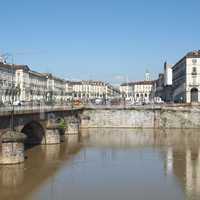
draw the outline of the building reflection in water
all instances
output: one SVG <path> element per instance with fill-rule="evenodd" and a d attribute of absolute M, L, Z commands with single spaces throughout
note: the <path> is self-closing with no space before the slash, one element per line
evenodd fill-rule
<path fill-rule="evenodd" d="M 168 175 L 172 175 L 173 171 L 173 151 L 172 147 L 168 147 L 170 148 L 167 148 L 166 155 L 166 174 Z"/>
<path fill-rule="evenodd" d="M 126 157 L 122 159 L 122 155 L 127 156 L 127 159 L 132 159 L 131 155 L 134 149 L 135 156 L 141 156 L 141 167 L 147 156 L 158 156 L 161 167 L 161 174 L 163 171 L 164 178 L 174 178 L 177 186 L 185 195 L 187 199 L 200 199 L 200 136 L 197 130 L 158 130 L 126 129 L 91 129 L 87 130 L 83 130 L 85 138 L 75 137 L 72 136 L 66 143 L 59 145 L 54 145 L 40 146 L 29 150 L 26 154 L 28 158 L 23 165 L 0 166 L 0 198 L 9 196 L 12 198 L 18 196 L 15 200 L 22 199 L 21 197 L 32 192 L 34 188 L 40 187 L 47 179 L 51 182 L 51 194 L 55 195 L 55 200 L 57 197 L 55 191 L 60 190 L 60 184 L 57 184 L 58 179 L 63 181 L 64 186 L 66 179 L 59 179 L 56 172 L 62 169 L 64 174 L 66 175 L 65 170 L 69 172 L 71 167 L 71 181 L 66 183 L 70 184 L 74 181 L 79 180 L 79 175 L 77 178 L 76 173 L 84 172 L 84 166 L 89 166 L 94 164 L 93 161 L 99 167 L 98 165 L 111 165 L 114 167 L 116 166 L 112 164 L 116 161 L 116 165 L 122 166 L 120 162 L 123 162 Z M 151 157 L 151 165 L 154 161 L 152 157 Z M 154 151 L 149 154 L 149 149 Z M 13 196 L 9 195 L 12 190 Z M 158 162 L 154 164 L 159 164 Z"/>
<path fill-rule="evenodd" d="M 89 132 L 91 136 L 86 142 L 86 145 L 102 148 L 100 157 L 104 161 L 109 160 L 113 160 L 117 159 L 117 148 L 124 149 L 124 150 L 137 147 L 138 148 L 146 147 L 150 146 L 159 150 L 160 155 L 163 159 L 164 168 L 166 176 L 172 177 L 175 176 L 180 184 L 183 191 L 185 190 L 186 198 L 191 199 L 200 199 L 200 136 L 198 130 L 152 130 L 130 129 L 90 129 Z"/>
<path fill-rule="evenodd" d="M 61 146 L 56 144 L 53 144 L 49 145 L 42 145 L 41 148 L 42 152 L 44 156 L 44 158 L 46 162 L 50 161 L 51 162 L 55 161 L 59 158 L 61 149 Z"/>
<path fill-rule="evenodd" d="M 186 169 L 185 167 L 186 173 L 186 184 L 185 182 L 186 193 L 189 198 L 193 198 L 194 194 L 196 199 L 197 196 L 199 200 L 200 198 L 200 148 L 196 149 L 196 150 L 188 148 L 186 151 L 185 159 L 186 165 Z"/>
<path fill-rule="evenodd" d="M 69 145 L 73 150 L 73 154 L 71 149 L 69 150 L 67 143 L 64 143 L 56 145 L 44 145 L 36 146 L 27 150 L 26 153 L 27 158 L 24 163 L 17 165 L 5 165 L 0 166 L 0 199 L 12 200 L 14 199 L 18 200 L 27 199 L 27 196 L 30 194 L 36 189 L 42 185 L 47 180 L 51 177 L 53 177 L 56 172 L 61 168 L 62 164 L 68 162 L 73 155 L 78 154 L 81 148 L 79 142 L 73 142 L 73 145 Z"/>
<path fill-rule="evenodd" d="M 14 188 L 17 186 L 19 186 L 23 183 L 24 179 L 24 164 L 20 164 L 18 165 L 12 165 L 2 166 L 0 170 L 0 175 L 1 185 L 5 187 Z"/>

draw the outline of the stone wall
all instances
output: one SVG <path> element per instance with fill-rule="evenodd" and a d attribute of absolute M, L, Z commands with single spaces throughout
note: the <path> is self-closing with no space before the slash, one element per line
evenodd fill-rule
<path fill-rule="evenodd" d="M 147 108 L 143 107 L 139 108 L 121 109 L 85 109 L 82 116 L 81 124 L 81 128 L 164 128 L 162 129 L 169 128 L 200 128 L 200 107 L 194 107 L 190 106 L 188 107 L 171 107 L 151 108 Z"/>

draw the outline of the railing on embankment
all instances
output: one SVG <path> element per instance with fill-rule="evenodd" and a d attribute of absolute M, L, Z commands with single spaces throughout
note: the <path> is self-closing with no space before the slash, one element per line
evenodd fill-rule
<path fill-rule="evenodd" d="M 119 105 L 115 106 L 95 105 L 85 106 L 82 114 L 83 118 L 81 125 L 82 128 L 153 128 L 170 129 L 177 128 L 184 129 L 186 128 L 191 129 L 195 128 L 200 128 L 200 105 L 192 105 L 182 104 L 178 105 L 172 104 L 167 105 L 166 103 L 162 105 L 154 105 L 132 106 L 127 106 Z"/>

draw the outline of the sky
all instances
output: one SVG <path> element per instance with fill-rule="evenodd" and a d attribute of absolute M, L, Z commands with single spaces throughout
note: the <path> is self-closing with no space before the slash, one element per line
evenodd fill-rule
<path fill-rule="evenodd" d="M 200 49 L 200 0 L 88 0 L 0 0 L 1 6 L 0 17 L 1 21 L 0 38 L 0 52 L 13 54 L 15 64 L 26 64 L 33 70 L 41 72 L 49 72 L 66 79 L 74 80 L 89 79 L 109 81 L 114 84 L 118 82 L 133 81 L 144 79 L 145 69 L 150 72 L 152 79 L 156 78 L 159 73 L 163 71 L 163 63 L 166 61 L 171 64 L 175 63 L 189 51 Z"/>

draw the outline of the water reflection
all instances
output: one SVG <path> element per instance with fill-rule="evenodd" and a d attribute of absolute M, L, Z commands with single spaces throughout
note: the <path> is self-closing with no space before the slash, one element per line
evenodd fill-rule
<path fill-rule="evenodd" d="M 69 160 L 70 156 L 79 152 L 81 147 L 78 141 L 74 141 L 73 145 L 71 145 L 69 150 L 67 142 L 60 145 L 45 145 L 37 146 L 30 148 L 26 151 L 26 155 L 27 159 L 23 164 L 17 165 L 0 166 L 0 199 L 12 200 L 14 199 L 18 200 L 27 199 L 30 194 L 34 192 L 34 190 L 40 187 L 40 185 L 44 184 L 46 180 L 50 178 L 61 168 L 63 163 Z M 73 148 L 73 153 L 71 152 Z"/>
<path fill-rule="evenodd" d="M 179 182 L 180 182 L 181 188 L 185 193 L 185 199 L 200 199 L 200 139 L 199 130 L 195 129 L 181 130 L 182 129 L 176 130 L 157 130 L 121 129 L 89 129 L 90 134 L 95 133 L 99 133 L 93 135 L 86 143 L 91 146 L 97 146 L 102 148 L 111 147 L 112 149 L 111 153 L 111 157 L 117 159 L 117 151 L 113 151 L 113 149 L 120 148 L 145 148 L 150 146 L 160 152 L 163 161 L 164 171 L 166 177 L 176 177 Z M 102 151 L 102 159 L 105 160 L 109 159 L 110 156 L 107 151 Z M 115 137 L 112 137 L 114 133 Z"/>
<path fill-rule="evenodd" d="M 21 164 L 17 165 L 10 165 L 2 167 L 0 171 L 0 177 L 1 185 L 8 188 L 14 188 L 19 186 L 23 183 L 24 179 L 24 164 Z"/>
<path fill-rule="evenodd" d="M 27 150 L 26 154 L 28 158 L 24 164 L 15 166 L 0 166 L 0 199 L 13 199 L 17 200 L 21 199 L 40 200 L 54 199 L 85 200 L 107 199 L 111 200 L 144 199 L 153 200 L 162 199 L 181 199 L 188 199 L 200 200 L 200 138 L 198 130 L 152 130 L 130 129 L 91 129 L 82 131 L 83 137 L 75 137 L 68 138 L 68 142 L 57 145 L 38 146 Z"/>

